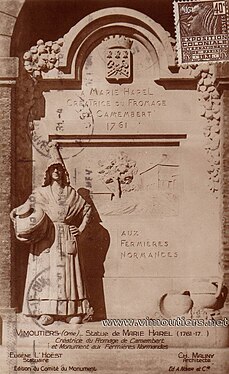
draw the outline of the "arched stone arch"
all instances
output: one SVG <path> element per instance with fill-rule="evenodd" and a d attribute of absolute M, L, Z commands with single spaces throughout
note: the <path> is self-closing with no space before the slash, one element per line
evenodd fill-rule
<path fill-rule="evenodd" d="M 142 13 L 131 9 L 114 7 L 100 10 L 91 14 L 83 19 L 74 26 L 71 29 L 64 37 L 64 41 L 63 56 L 61 60 L 60 67 L 64 71 L 69 72 L 67 68 L 71 67 L 71 77 L 76 72 L 76 79 L 80 81 L 86 51 L 90 51 L 94 45 L 99 43 L 106 35 L 123 35 L 134 38 L 142 43 L 149 51 L 153 60 L 157 59 L 158 69 L 165 74 L 169 74 L 169 68 L 175 66 L 175 55 L 169 37 L 169 33 L 164 30 L 163 27 Z"/>
<path fill-rule="evenodd" d="M 25 2 L 25 0 L 10 0 L 8 1 L 4 0 L 0 2 L 0 57 L 8 57 L 10 56 L 10 52 L 11 40 L 15 24 L 18 16 L 21 10 L 23 5 Z"/>
<path fill-rule="evenodd" d="M 75 53 L 72 59 L 72 50 L 69 51 L 67 59 L 67 65 L 63 66 L 61 62 L 60 68 L 64 71 L 69 72 L 72 77 L 78 81 L 82 82 L 82 72 L 86 58 L 90 52 L 94 49 L 96 45 L 100 44 L 107 35 L 111 37 L 117 35 L 122 35 L 136 40 L 143 44 L 148 51 L 151 57 L 153 63 L 157 70 L 157 74 L 156 75 L 160 76 L 160 71 L 164 73 L 170 74 L 170 71 L 168 69 L 168 62 L 167 57 L 163 50 L 161 45 L 156 37 L 144 30 L 135 30 L 127 24 L 122 26 L 108 26 L 101 29 L 95 30 L 89 37 L 85 39 L 83 43 L 74 51 Z M 70 72 L 68 68 L 71 68 Z"/>

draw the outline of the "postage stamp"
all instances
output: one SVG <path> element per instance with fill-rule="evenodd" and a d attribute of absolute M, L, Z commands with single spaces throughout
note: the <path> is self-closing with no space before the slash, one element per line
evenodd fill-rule
<path fill-rule="evenodd" d="M 228 1 L 190 0 L 174 0 L 174 11 L 176 34 L 178 58 L 179 64 L 192 64 L 206 62 L 221 62 L 229 60 L 229 20 Z"/>

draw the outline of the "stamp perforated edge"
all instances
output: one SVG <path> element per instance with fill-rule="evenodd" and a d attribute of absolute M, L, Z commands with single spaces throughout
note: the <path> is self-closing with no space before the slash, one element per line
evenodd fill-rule
<path fill-rule="evenodd" d="M 208 0 L 173 0 L 173 11 L 174 25 L 175 31 L 176 47 L 176 51 L 178 59 L 178 64 L 179 66 L 184 65 L 195 65 L 205 63 L 207 64 L 212 63 L 224 63 L 229 61 L 229 60 L 219 60 L 215 61 L 209 60 L 210 61 L 202 60 L 194 62 L 193 61 L 189 62 L 183 62 L 182 59 L 182 52 L 180 31 L 179 12 L 178 7 L 178 3 L 187 3 L 194 2 L 192 3 L 205 2 L 213 2 L 213 0 L 212 1 Z M 229 0 L 225 0 L 226 7 L 227 25 L 228 33 L 229 31 Z M 228 46 L 229 44 L 229 39 L 228 41 Z"/>

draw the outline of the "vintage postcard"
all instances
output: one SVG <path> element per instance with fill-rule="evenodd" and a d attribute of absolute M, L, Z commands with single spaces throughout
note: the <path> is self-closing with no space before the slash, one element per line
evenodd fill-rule
<path fill-rule="evenodd" d="M 0 252 L 0 373 L 5 374 L 41 373 L 160 374 L 187 372 L 217 374 L 227 374 L 229 370 L 229 307 L 228 298 L 229 276 L 229 126 L 228 1 L 114 0 L 0 0 L 0 124 L 1 128 L 0 155 Z"/>

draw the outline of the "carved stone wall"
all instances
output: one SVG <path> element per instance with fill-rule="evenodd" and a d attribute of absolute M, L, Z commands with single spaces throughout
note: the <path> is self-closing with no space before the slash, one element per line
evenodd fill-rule
<path fill-rule="evenodd" d="M 215 86 L 215 78 L 214 65 L 203 64 L 199 66 L 201 71 L 199 80 L 197 86 L 197 90 L 199 93 L 199 99 L 201 107 L 201 116 L 205 118 L 206 124 L 204 127 L 204 134 L 206 138 L 206 144 L 205 148 L 207 153 L 207 157 L 209 164 L 208 172 L 209 176 L 209 188 L 218 198 L 219 194 L 220 164 L 220 149 L 221 123 L 220 119 L 221 115 L 221 105 L 220 94 L 217 90 Z"/>

